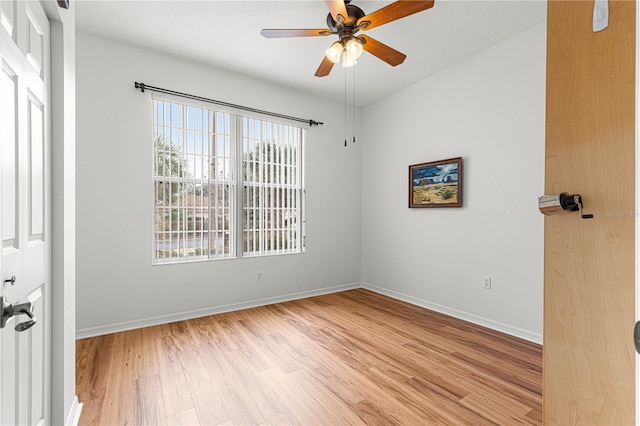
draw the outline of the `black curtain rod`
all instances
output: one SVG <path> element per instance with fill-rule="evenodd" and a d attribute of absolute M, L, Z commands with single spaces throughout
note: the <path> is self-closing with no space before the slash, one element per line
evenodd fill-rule
<path fill-rule="evenodd" d="M 319 125 L 323 125 L 323 122 L 319 122 L 311 119 L 305 119 L 281 114 L 257 109 L 249 107 L 202 97 L 166 89 L 148 85 L 144 83 L 134 82 L 135 88 L 143 92 L 146 90 L 173 95 L 190 99 L 214 104 L 229 107 L 236 109 L 267 115 L 280 118 L 309 124 L 309 126 Z"/>

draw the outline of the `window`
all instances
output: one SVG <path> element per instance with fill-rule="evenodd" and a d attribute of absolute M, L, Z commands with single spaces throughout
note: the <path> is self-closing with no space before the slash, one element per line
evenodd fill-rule
<path fill-rule="evenodd" d="M 290 125 L 234 115 L 205 108 L 157 99 L 153 100 L 154 115 L 154 236 L 153 263 L 157 264 L 228 258 L 297 253 L 304 251 L 303 227 L 304 223 L 303 148 L 304 130 Z"/>

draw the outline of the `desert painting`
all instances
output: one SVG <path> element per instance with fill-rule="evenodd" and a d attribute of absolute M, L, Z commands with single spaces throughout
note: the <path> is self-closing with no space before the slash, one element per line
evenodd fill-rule
<path fill-rule="evenodd" d="M 438 206 L 447 207 L 457 207 L 461 206 L 461 158 L 447 160 L 410 166 L 410 180 L 409 207 L 434 207 Z"/>

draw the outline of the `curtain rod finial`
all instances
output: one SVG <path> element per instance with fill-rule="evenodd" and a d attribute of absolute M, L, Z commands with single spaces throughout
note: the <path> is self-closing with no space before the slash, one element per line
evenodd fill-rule
<path fill-rule="evenodd" d="M 134 82 L 134 85 L 136 89 L 140 89 L 144 94 L 145 88 L 145 84 L 143 83 Z"/>

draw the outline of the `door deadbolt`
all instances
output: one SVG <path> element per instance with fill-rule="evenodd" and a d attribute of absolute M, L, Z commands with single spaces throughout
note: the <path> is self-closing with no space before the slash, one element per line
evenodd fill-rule
<path fill-rule="evenodd" d="M 21 332 L 31 328 L 37 322 L 37 318 L 34 315 L 32 309 L 33 307 L 30 301 L 24 303 L 12 305 L 8 303 L 5 296 L 1 296 L 0 301 L 1 314 L 0 317 L 0 328 L 4 328 L 9 319 L 15 316 L 24 314 L 28 316 L 29 320 L 16 324 L 15 329 L 16 331 Z"/>
<path fill-rule="evenodd" d="M 550 195 L 544 195 L 538 198 L 538 207 L 541 213 L 548 215 L 554 215 L 563 212 L 570 212 L 579 211 L 580 215 L 582 219 L 589 219 L 595 216 L 592 214 L 587 214 L 583 213 L 583 205 L 582 196 L 578 194 L 569 195 L 567 192 Z"/>

